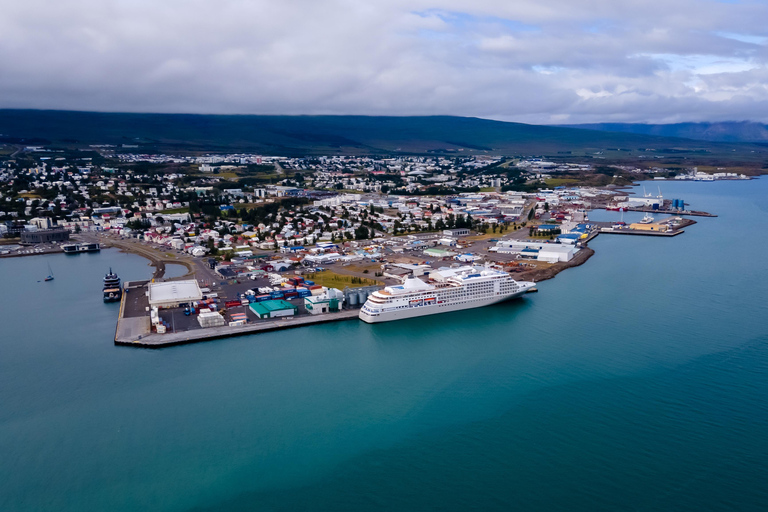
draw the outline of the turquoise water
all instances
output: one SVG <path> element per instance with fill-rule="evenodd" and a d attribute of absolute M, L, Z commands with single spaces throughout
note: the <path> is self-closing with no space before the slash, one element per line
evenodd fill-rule
<path fill-rule="evenodd" d="M 750 182 L 661 184 L 665 197 L 682 197 L 694 208 L 720 213 L 720 218 L 704 219 L 674 239 L 601 236 L 591 243 L 597 252 L 588 263 L 539 285 L 540 292 L 517 302 L 448 315 L 377 325 L 348 322 L 158 350 L 140 350 L 112 345 L 117 305 L 101 303 L 101 278 L 110 264 L 125 279 L 149 278 L 151 270 L 141 258 L 108 250 L 96 255 L 31 257 L 0 261 L 2 337 L 0 351 L 0 510 L 496 510 L 767 510 L 768 504 L 768 330 L 766 326 L 768 179 Z M 41 284 L 49 262 L 57 279 Z"/>

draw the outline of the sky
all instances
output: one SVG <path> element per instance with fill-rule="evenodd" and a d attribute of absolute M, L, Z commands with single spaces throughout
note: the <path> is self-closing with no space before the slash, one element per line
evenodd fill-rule
<path fill-rule="evenodd" d="M 459 115 L 540 124 L 565 124 L 599 122 L 768 121 L 768 0 L 248 0 L 0 0 L 0 107 L 125 112 L 263 114 Z"/>

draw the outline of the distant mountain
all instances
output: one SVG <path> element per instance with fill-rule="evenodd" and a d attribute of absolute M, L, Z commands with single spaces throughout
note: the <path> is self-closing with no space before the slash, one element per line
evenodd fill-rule
<path fill-rule="evenodd" d="M 566 127 L 602 131 L 627 133 L 668 137 L 675 137 L 714 142 L 768 142 L 768 125 L 752 122 L 718 122 L 716 123 L 693 123 L 657 124 L 602 123 L 594 124 L 562 125 Z"/>
<path fill-rule="evenodd" d="M 654 155 L 675 154 L 679 159 L 689 155 L 734 154 L 733 149 L 744 147 L 639 134 L 596 131 L 563 127 L 528 125 L 461 117 L 276 116 L 100 113 L 84 112 L 24 110 L 0 110 L 0 142 L 33 145 L 48 143 L 57 146 L 85 146 L 95 144 L 126 145 L 134 152 L 249 152 L 287 156 L 343 154 L 471 154 L 534 155 L 570 157 L 609 154 L 613 158 L 623 158 L 654 150 Z"/>

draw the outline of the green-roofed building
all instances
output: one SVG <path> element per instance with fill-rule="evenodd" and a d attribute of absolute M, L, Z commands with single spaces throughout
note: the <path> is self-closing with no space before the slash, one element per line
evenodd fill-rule
<path fill-rule="evenodd" d="M 287 301 L 281 299 L 279 300 L 271 300 L 260 302 L 254 302 L 249 305 L 250 309 L 261 319 L 281 317 L 290 316 L 294 316 L 298 310 L 298 306 L 296 306 Z"/>

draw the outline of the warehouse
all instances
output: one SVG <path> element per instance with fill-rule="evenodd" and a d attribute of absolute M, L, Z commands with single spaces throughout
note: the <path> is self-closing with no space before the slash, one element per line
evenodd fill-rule
<path fill-rule="evenodd" d="M 297 313 L 298 307 L 284 300 L 269 300 L 267 301 L 251 303 L 249 307 L 258 318 L 262 319 L 293 316 Z"/>
<path fill-rule="evenodd" d="M 629 227 L 634 230 L 649 231 L 664 232 L 668 232 L 668 225 L 663 223 L 632 223 Z"/>
<path fill-rule="evenodd" d="M 456 253 L 451 251 L 435 248 L 428 248 L 423 251 L 424 255 L 435 258 L 447 258 L 452 257 L 456 255 Z"/>
<path fill-rule="evenodd" d="M 522 258 L 535 259 L 540 261 L 553 262 L 566 262 L 571 260 L 580 249 L 572 243 L 563 244 L 547 242 L 521 241 L 517 240 L 502 240 L 488 250 L 502 254 L 518 254 Z"/>
<path fill-rule="evenodd" d="M 338 312 L 340 308 L 340 298 L 330 298 L 328 294 L 326 293 L 316 296 L 312 296 L 304 298 L 306 311 L 312 315 L 324 314 L 331 312 Z"/>
<path fill-rule="evenodd" d="M 202 300 L 202 292 L 196 280 L 185 280 L 181 281 L 172 281 L 149 284 L 149 305 L 163 308 L 178 307 L 179 304 Z"/>
<path fill-rule="evenodd" d="M 558 262 L 568 262 L 574 257 L 575 253 L 578 249 L 570 244 L 543 244 L 539 250 L 537 260 L 553 263 Z"/>

